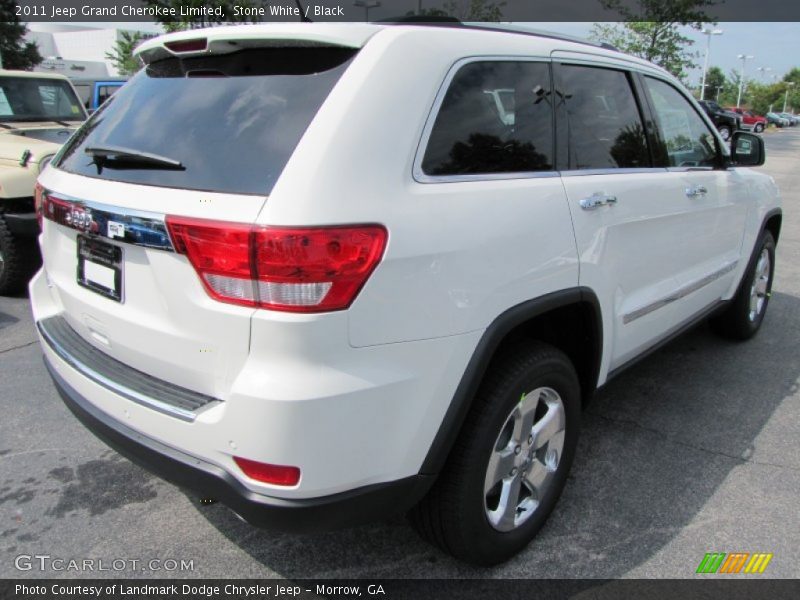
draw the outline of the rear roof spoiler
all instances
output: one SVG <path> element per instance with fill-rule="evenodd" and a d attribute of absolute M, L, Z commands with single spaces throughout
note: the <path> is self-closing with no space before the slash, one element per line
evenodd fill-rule
<path fill-rule="evenodd" d="M 282 23 L 279 24 L 227 26 L 186 31 L 165 35 L 146 41 L 136 49 L 135 54 L 146 64 L 169 57 L 208 54 L 223 54 L 235 52 L 246 48 L 327 46 L 359 49 L 376 33 L 384 27 L 376 24 L 334 24 Z M 186 51 L 176 51 L 168 46 L 175 48 L 190 48 Z M 205 41 L 205 44 L 191 45 L 193 41 Z"/>

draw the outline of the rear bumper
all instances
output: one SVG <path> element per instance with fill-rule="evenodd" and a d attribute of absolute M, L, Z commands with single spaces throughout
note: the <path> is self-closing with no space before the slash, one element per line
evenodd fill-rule
<path fill-rule="evenodd" d="M 45 358 L 45 363 L 58 391 L 66 405 L 79 420 L 99 438 L 122 455 L 168 481 L 197 493 L 203 498 L 212 498 L 223 503 L 251 524 L 281 531 L 305 532 L 329 530 L 374 521 L 407 511 L 422 498 L 431 485 L 433 478 L 419 475 L 318 498 L 291 499 L 271 497 L 253 492 L 242 485 L 236 478 L 220 467 L 184 453 L 134 431 L 104 413 L 94 406 L 69 385 Z"/>

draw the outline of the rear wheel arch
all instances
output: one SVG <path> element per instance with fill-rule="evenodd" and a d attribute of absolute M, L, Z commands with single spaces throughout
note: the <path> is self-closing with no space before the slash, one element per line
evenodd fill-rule
<path fill-rule="evenodd" d="M 503 355 L 505 350 L 526 340 L 544 342 L 560 350 L 569 357 L 578 373 L 584 405 L 596 389 L 602 357 L 603 340 L 602 317 L 599 300 L 590 288 L 578 287 L 557 291 L 512 307 L 497 317 L 484 332 L 467 366 L 437 433 L 420 470 L 421 474 L 437 474 L 444 464 L 462 427 L 476 394 L 493 359 Z"/>

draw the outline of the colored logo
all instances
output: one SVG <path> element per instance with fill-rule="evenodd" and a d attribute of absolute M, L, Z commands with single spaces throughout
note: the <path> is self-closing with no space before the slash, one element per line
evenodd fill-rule
<path fill-rule="evenodd" d="M 744 552 L 734 553 L 711 552 L 713 553 L 706 553 L 704 557 L 697 568 L 696 573 L 701 574 L 759 574 L 764 572 L 773 557 L 773 553 L 748 553 Z"/>

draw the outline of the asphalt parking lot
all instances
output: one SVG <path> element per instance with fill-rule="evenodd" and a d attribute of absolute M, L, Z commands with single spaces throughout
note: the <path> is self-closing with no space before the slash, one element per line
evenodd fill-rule
<path fill-rule="evenodd" d="M 552 517 L 531 547 L 507 564 L 490 570 L 476 570 L 456 562 L 420 540 L 403 518 L 354 529 L 317 535 L 284 535 L 252 529 L 220 505 L 205 506 L 115 454 L 83 428 L 62 404 L 44 369 L 26 297 L 0 299 L 0 577 L 85 576 L 281 577 L 292 578 L 516 577 L 541 578 L 691 577 L 706 552 L 769 552 L 775 555 L 762 577 L 799 577 L 800 522 L 797 509 L 800 483 L 800 218 L 800 127 L 767 134 L 768 161 L 763 170 L 774 176 L 783 191 L 784 215 L 772 300 L 762 330 L 754 340 L 740 344 L 719 340 L 703 325 L 648 358 L 605 387 L 584 413 L 582 438 L 570 481 Z M 17 570 L 15 558 L 21 555 L 48 555 L 54 558 L 140 561 L 135 568 L 98 572 L 38 570 Z M 191 561 L 192 570 L 175 573 L 169 559 Z"/>

